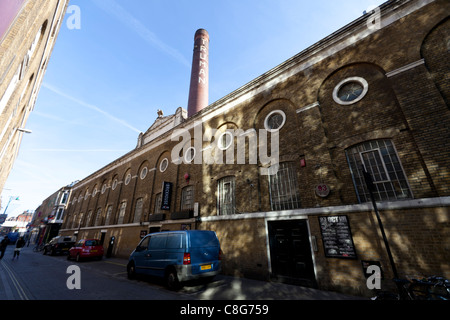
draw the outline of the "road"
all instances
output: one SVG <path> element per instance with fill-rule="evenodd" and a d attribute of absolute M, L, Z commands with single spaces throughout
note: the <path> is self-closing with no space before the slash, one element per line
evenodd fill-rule
<path fill-rule="evenodd" d="M 156 301 L 167 300 L 173 301 L 214 300 L 242 300 L 360 300 L 364 298 L 309 288 L 273 282 L 260 281 L 223 275 L 218 275 L 213 282 L 206 284 L 197 282 L 187 284 L 180 290 L 176 292 L 168 290 L 159 279 L 151 278 L 140 278 L 136 280 L 128 280 L 126 272 L 127 259 L 107 258 L 78 262 L 67 260 L 66 256 L 54 256 L 44 255 L 40 252 L 33 252 L 32 246 L 23 248 L 19 259 L 12 259 L 14 246 L 9 245 L 4 257 L 0 262 L 0 300 L 121 300 L 152 300 Z M 71 268 L 75 266 L 78 271 L 74 272 Z"/>
<path fill-rule="evenodd" d="M 98 261 L 84 261 L 79 263 L 72 260 L 67 260 L 66 256 L 48 256 L 41 253 L 33 252 L 32 247 L 25 247 L 22 251 L 19 258 L 13 259 L 13 246 L 9 245 L 3 258 L 0 262 L 0 300 L 136 300 L 169 300 L 192 299 L 191 294 L 184 292 L 172 292 L 156 281 L 154 283 L 147 281 L 131 281 L 126 278 L 126 267 L 123 262 L 119 263 L 105 259 Z M 71 265 L 79 266 L 79 289 L 75 288 L 70 289 L 76 281 L 74 271 L 68 270 Z M 67 284 L 69 278 L 69 288 Z"/>

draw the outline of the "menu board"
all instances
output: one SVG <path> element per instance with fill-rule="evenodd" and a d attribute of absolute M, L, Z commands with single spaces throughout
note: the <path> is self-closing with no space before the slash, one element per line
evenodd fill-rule
<path fill-rule="evenodd" d="M 356 259 L 356 254 L 350 229 L 347 216 L 343 215 L 341 216 L 325 216 L 319 217 L 319 221 L 321 230 L 323 244 L 326 257 L 335 258 L 339 258 Z"/>

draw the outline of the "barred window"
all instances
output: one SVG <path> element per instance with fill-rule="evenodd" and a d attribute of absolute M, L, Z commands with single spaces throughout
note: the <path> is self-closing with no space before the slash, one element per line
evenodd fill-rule
<path fill-rule="evenodd" d="M 108 225 L 109 225 L 110 221 L 111 214 L 112 212 L 112 207 L 114 206 L 110 205 L 109 205 L 107 209 L 107 211 L 105 219 L 105 223 L 103 224 Z"/>
<path fill-rule="evenodd" d="M 232 176 L 222 178 L 218 182 L 218 215 L 230 215 L 235 213 L 235 178 L 236 177 Z"/>
<path fill-rule="evenodd" d="M 86 216 L 85 227 L 89 227 L 90 226 L 90 222 L 92 215 L 92 211 L 91 209 L 88 213 L 87 218 Z"/>
<path fill-rule="evenodd" d="M 134 223 L 136 223 L 140 222 L 143 208 L 143 198 L 139 198 L 138 200 L 137 198 L 136 204 L 134 216 Z"/>
<path fill-rule="evenodd" d="M 279 164 L 278 172 L 274 175 L 269 175 L 269 186 L 271 205 L 271 210 L 283 210 L 296 209 L 301 207 L 300 195 L 298 188 L 297 175 L 294 163 L 290 162 L 285 162 Z"/>
<path fill-rule="evenodd" d="M 125 213 L 127 202 L 125 201 L 121 203 L 120 207 L 118 220 L 117 224 L 122 224 L 124 220 Z"/>
<path fill-rule="evenodd" d="M 98 208 L 95 219 L 94 226 L 99 226 L 101 221 L 101 213 L 102 209 L 100 208 Z"/>
<path fill-rule="evenodd" d="M 406 177 L 394 146 L 390 139 L 381 139 L 365 142 L 357 145 L 346 150 L 346 155 L 352 176 L 356 193 L 360 203 L 371 201 L 369 192 L 366 186 L 363 174 L 363 167 L 371 176 L 375 187 L 374 194 L 375 201 L 405 199 L 412 198 L 412 194 Z"/>
<path fill-rule="evenodd" d="M 181 210 L 192 210 L 194 206 L 194 190 L 193 186 L 187 186 L 182 189 L 181 200 Z"/>
<path fill-rule="evenodd" d="M 162 199 L 162 193 L 160 193 L 156 195 L 155 200 L 155 205 L 154 214 L 158 214 L 162 213 L 161 207 Z"/>

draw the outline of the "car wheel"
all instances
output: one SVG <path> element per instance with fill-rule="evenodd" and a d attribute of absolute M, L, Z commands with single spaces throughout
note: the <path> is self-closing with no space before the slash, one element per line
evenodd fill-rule
<path fill-rule="evenodd" d="M 70 252 L 67 256 L 67 260 L 70 260 L 71 259 Z"/>
<path fill-rule="evenodd" d="M 43 255 L 46 255 L 47 253 L 47 251 L 45 247 L 43 250 Z"/>
<path fill-rule="evenodd" d="M 132 262 L 127 265 L 127 273 L 128 279 L 135 279 L 136 277 L 135 266 L 133 262 Z"/>
<path fill-rule="evenodd" d="M 176 271 L 174 269 L 170 269 L 167 271 L 166 278 L 166 284 L 169 290 L 173 290 L 174 291 L 180 289 L 180 283 L 178 279 Z"/>
<path fill-rule="evenodd" d="M 79 262 L 81 261 L 81 258 L 79 252 L 76 256 L 76 261 Z"/>

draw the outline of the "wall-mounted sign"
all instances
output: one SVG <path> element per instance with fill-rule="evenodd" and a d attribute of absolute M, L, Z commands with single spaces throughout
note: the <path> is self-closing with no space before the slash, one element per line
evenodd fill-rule
<path fill-rule="evenodd" d="M 328 196 L 330 192 L 330 188 L 325 184 L 320 184 L 315 187 L 315 189 L 316 195 L 320 197 L 326 197 Z"/>
<path fill-rule="evenodd" d="M 162 197 L 161 206 L 161 210 L 170 210 L 171 197 L 173 184 L 170 182 L 163 182 Z"/>
<path fill-rule="evenodd" d="M 344 216 L 325 216 L 319 217 L 319 220 L 323 243 L 325 254 L 326 257 L 335 258 L 341 258 L 356 259 L 356 254 L 348 220 L 347 216 L 343 215 Z"/>

